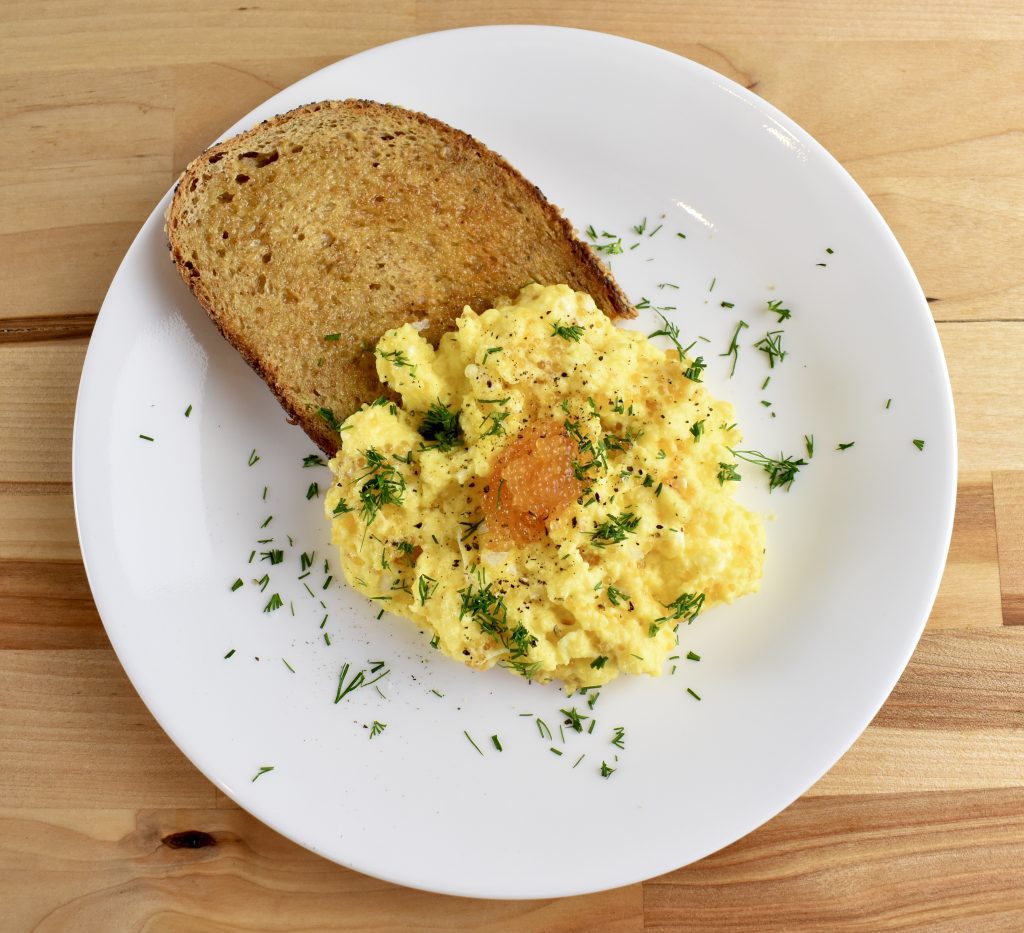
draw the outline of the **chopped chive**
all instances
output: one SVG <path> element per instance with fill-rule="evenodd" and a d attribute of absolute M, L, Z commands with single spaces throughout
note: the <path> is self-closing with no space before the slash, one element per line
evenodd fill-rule
<path fill-rule="evenodd" d="M 699 701 L 702 699 L 696 692 L 694 692 L 691 688 L 687 687 L 686 690 L 689 694 Z"/>
<path fill-rule="evenodd" d="M 813 435 L 805 435 L 804 437 L 807 454 L 809 459 L 813 458 L 814 446 L 814 439 Z"/>
<path fill-rule="evenodd" d="M 495 748 L 500 752 L 504 751 L 503 750 L 502 746 L 499 740 L 497 734 L 491 736 L 491 740 Z"/>
<path fill-rule="evenodd" d="M 726 301 L 720 302 L 720 307 L 728 309 L 731 309 L 735 307 L 734 303 Z"/>
<path fill-rule="evenodd" d="M 274 770 L 274 766 L 262 766 L 254 776 L 251 780 L 251 782 L 255 782 L 261 776 Z"/>
<path fill-rule="evenodd" d="M 329 334 L 325 334 L 322 338 L 326 341 L 336 341 L 340 340 L 341 333 L 331 333 Z"/>
<path fill-rule="evenodd" d="M 189 404 L 184 413 L 184 417 L 189 418 L 193 409 L 193 408 L 192 404 Z"/>
<path fill-rule="evenodd" d="M 472 738 L 467 731 L 464 730 L 464 734 L 470 743 L 477 751 L 483 757 L 483 753 L 479 747 Z"/>
<path fill-rule="evenodd" d="M 269 525 L 273 518 L 273 515 L 267 517 L 259 527 L 261 528 L 265 528 Z"/>
<path fill-rule="evenodd" d="M 581 754 L 572 767 L 572 769 L 575 769 L 580 762 L 585 758 L 585 753 Z"/>
<path fill-rule="evenodd" d="M 323 635 L 324 641 L 327 646 L 331 646 L 331 641 L 329 635 L 329 633 L 323 631 Z"/>
<path fill-rule="evenodd" d="M 838 443 L 836 450 L 840 451 L 844 451 L 854 446 L 856 442 L 849 442 L 845 443 Z"/>
<path fill-rule="evenodd" d="M 688 660 L 697 661 L 699 662 L 701 660 L 701 656 L 692 651 L 688 651 L 686 657 Z"/>
<path fill-rule="evenodd" d="M 290 672 L 295 673 L 295 670 L 286 659 L 282 658 L 281 659 L 283 663 Z"/>
<path fill-rule="evenodd" d="M 885 404 L 885 408 L 888 410 L 891 406 L 892 400 L 892 398 L 888 398 Z"/>
<path fill-rule="evenodd" d="M 231 591 L 233 592 L 237 591 L 237 589 L 241 588 L 244 584 L 242 579 L 238 577 L 231 586 Z"/>
<path fill-rule="evenodd" d="M 223 659 L 228 659 L 232 657 L 236 652 L 236 650 L 232 648 L 223 656 Z"/>
<path fill-rule="evenodd" d="M 915 447 L 920 451 L 923 451 L 925 445 L 925 441 L 921 439 L 914 439 L 912 442 Z"/>
<path fill-rule="evenodd" d="M 829 247 L 830 248 L 826 248 L 826 253 L 831 255 L 834 251 L 833 249 Z"/>
<path fill-rule="evenodd" d="M 274 592 L 263 610 L 263 612 L 267 613 L 278 610 L 283 606 L 283 602 L 278 594 Z"/>
<path fill-rule="evenodd" d="M 602 761 L 600 771 L 601 777 L 607 778 L 617 770 L 617 769 L 609 767 L 606 762 Z"/>
<path fill-rule="evenodd" d="M 250 467 L 254 465 L 261 459 L 257 453 L 254 447 L 249 456 L 248 460 L 248 464 Z"/>
<path fill-rule="evenodd" d="M 153 442 L 154 438 L 150 436 L 139 434 L 139 438 L 149 442 Z"/>
<path fill-rule="evenodd" d="M 554 747 L 550 747 L 549 750 L 550 751 L 554 754 L 558 756 L 562 756 L 563 752 L 560 750 Z"/>

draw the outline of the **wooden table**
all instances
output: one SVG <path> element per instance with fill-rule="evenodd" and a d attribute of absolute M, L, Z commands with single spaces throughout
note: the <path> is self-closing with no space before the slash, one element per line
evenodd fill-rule
<path fill-rule="evenodd" d="M 971 3 L 780 0 L 730 8 L 713 0 L 571 3 L 553 13 L 541 2 L 354 2 L 62 0 L 7 0 L 0 8 L 0 126 L 7 153 L 0 171 L 0 922 L 2 931 L 479 930 L 1024 930 L 1024 433 L 1019 412 L 1024 396 L 1024 10 L 1018 0 Z M 646 883 L 585 898 L 538 902 L 480 902 L 425 894 L 375 881 L 317 858 L 270 831 L 219 794 L 166 738 L 139 701 L 109 647 L 83 575 L 72 512 L 69 445 L 76 389 L 89 335 L 108 284 L 136 230 L 190 156 L 265 97 L 317 68 L 370 46 L 417 33 L 467 24 L 531 21 L 590 27 L 658 44 L 710 66 L 778 105 L 825 144 L 865 188 L 902 241 L 929 298 L 951 369 L 960 433 L 959 503 L 948 567 L 926 633 L 898 688 L 857 745 L 806 796 L 757 832 L 702 862 Z M 175 847 L 175 834 L 194 830 L 204 848 Z"/>

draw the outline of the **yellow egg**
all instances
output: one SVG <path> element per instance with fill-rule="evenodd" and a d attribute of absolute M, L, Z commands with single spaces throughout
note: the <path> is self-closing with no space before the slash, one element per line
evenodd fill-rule
<path fill-rule="evenodd" d="M 360 592 L 432 633 L 433 644 L 450 657 L 480 670 L 500 665 L 536 681 L 562 680 L 568 689 L 604 684 L 621 673 L 659 674 L 677 645 L 676 628 L 691 623 L 701 611 L 758 590 L 763 565 L 764 533 L 762 519 L 733 500 L 733 449 L 741 439 L 730 403 L 712 398 L 702 383 L 700 362 L 657 347 L 642 335 L 616 327 L 587 296 L 566 286 L 525 286 L 516 301 L 476 314 L 468 307 L 435 350 L 409 325 L 387 332 L 377 346 L 377 374 L 403 400 L 399 406 L 383 398 L 352 415 L 342 427 L 343 446 L 331 463 L 335 481 L 325 501 L 346 577 Z"/>

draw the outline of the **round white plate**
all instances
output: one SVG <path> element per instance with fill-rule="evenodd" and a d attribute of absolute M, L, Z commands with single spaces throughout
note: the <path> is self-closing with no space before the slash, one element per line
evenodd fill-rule
<path fill-rule="evenodd" d="M 698 859 L 748 833 L 798 797 L 854 742 L 889 693 L 912 653 L 934 599 L 948 546 L 955 496 L 955 435 L 950 386 L 935 327 L 909 264 L 880 216 L 849 176 L 809 135 L 764 101 L 708 69 L 654 47 L 597 33 L 538 27 L 496 27 L 436 33 L 374 49 L 324 69 L 271 98 L 227 133 L 318 98 L 366 97 L 419 109 L 477 136 L 541 186 L 577 226 L 621 235 L 624 253 L 610 257 L 613 270 L 632 300 L 665 307 L 687 342 L 702 336 L 710 390 L 735 401 L 748 448 L 806 457 L 804 435 L 814 435 L 814 454 L 790 490 L 768 494 L 765 473 L 743 466 L 739 493 L 749 505 L 771 512 L 764 586 L 759 595 L 705 613 L 682 637 L 675 674 L 616 682 L 595 705 L 496 671 L 477 675 L 445 659 L 407 622 L 385 618 L 340 582 L 319 500 L 304 498 L 310 483 L 327 484 L 327 470 L 301 466 L 312 446 L 214 328 L 169 263 L 162 228 L 165 197 L 132 244 L 104 302 L 85 363 L 74 429 L 74 485 L 81 544 L 96 602 L 120 661 L 151 712 L 186 755 L 229 796 L 275 829 L 331 860 L 401 884 L 460 895 L 525 898 L 577 894 L 638 881 Z M 368 670 L 380 659 L 391 673 L 334 704 L 339 669 Z M 789 355 L 773 369 L 752 343 L 779 328 Z M 560 709 L 573 706 L 597 720 L 593 733 L 559 732 Z M 740 320 L 745 321 L 735 379 L 723 352 Z M 793 314 L 780 325 L 765 303 L 779 299 Z M 312 573 L 300 581 L 300 553 L 316 550 Z M 285 550 L 285 562 L 272 566 L 259 556 L 273 547 Z M 624 749 L 610 744 L 616 725 L 625 727 Z M 654 330 L 650 311 L 630 326 Z M 552 739 L 541 738 L 535 716 L 551 727 Z M 388 728 L 373 739 L 367 726 L 378 720 Z M 263 593 L 252 581 L 266 573 L 272 579 Z M 262 611 L 275 591 L 284 607 Z"/>

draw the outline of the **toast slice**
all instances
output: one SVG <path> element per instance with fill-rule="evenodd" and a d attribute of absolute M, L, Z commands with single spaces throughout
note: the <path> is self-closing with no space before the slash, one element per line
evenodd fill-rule
<path fill-rule="evenodd" d="M 187 167 L 177 186 L 166 217 L 169 248 L 179 272 L 222 333 L 272 389 L 291 417 L 329 455 L 341 446 L 337 427 L 354 410 L 382 394 L 373 349 L 385 330 L 418 321 L 426 338 L 435 344 L 467 305 L 480 312 L 534 280 L 544 284 L 564 283 L 585 292 L 611 317 L 633 317 L 636 312 L 593 251 L 574 235 L 571 225 L 545 197 L 507 162 L 468 135 L 420 113 L 368 100 L 317 102 L 286 113 L 210 148 Z"/>

